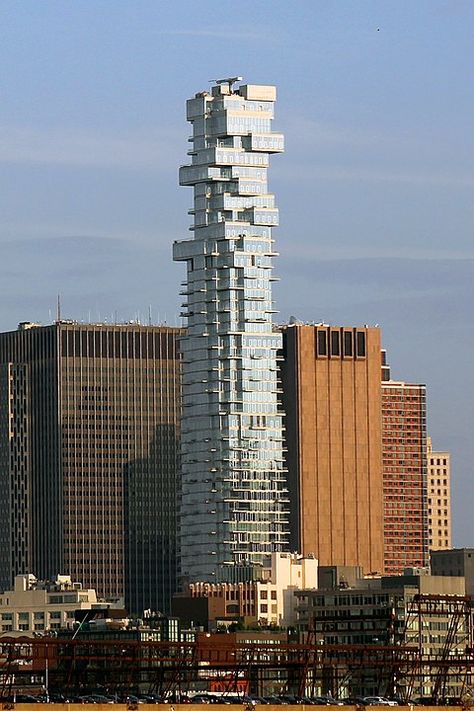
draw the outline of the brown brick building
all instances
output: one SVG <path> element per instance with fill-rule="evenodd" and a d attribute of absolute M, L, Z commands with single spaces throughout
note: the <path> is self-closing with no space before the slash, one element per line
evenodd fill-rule
<path fill-rule="evenodd" d="M 428 565 L 427 474 L 426 443 L 426 385 L 387 380 L 382 383 L 383 463 L 384 497 L 384 527 L 385 573 L 394 575 L 403 573 L 404 568 Z"/>
<path fill-rule="evenodd" d="M 286 438 L 291 514 L 291 547 L 305 555 L 314 554 L 322 565 L 360 565 L 366 573 L 383 571 L 383 506 L 381 432 L 381 342 L 379 328 L 346 328 L 295 324 L 283 328 L 284 344 L 281 371 L 283 390 L 283 406 L 286 413 Z"/>

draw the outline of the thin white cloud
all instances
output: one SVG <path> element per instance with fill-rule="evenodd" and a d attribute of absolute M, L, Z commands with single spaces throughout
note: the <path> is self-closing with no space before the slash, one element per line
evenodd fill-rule
<path fill-rule="evenodd" d="M 161 30 L 156 32 L 157 35 L 166 36 L 204 37 L 208 37 L 225 40 L 226 42 L 230 39 L 245 40 L 258 40 L 260 43 L 267 35 L 260 32 L 243 30 L 229 29 L 226 24 L 219 28 L 210 28 L 200 29 L 198 28 Z"/>
<path fill-rule="evenodd" d="M 157 169 L 175 167 L 177 151 L 181 149 L 183 141 L 182 132 L 177 131 L 173 132 L 165 129 L 119 135 L 100 134 L 77 129 L 38 129 L 30 127 L 0 126 L 0 163 L 37 163 L 76 166 L 137 168 L 150 167 Z"/>
<path fill-rule="evenodd" d="M 275 173 L 291 180 L 300 177 L 332 181 L 396 183 L 423 186 L 462 188 L 472 188 L 474 184 L 474 175 L 469 166 L 461 167 L 466 151 L 465 146 L 461 147 L 456 140 L 450 144 L 429 134 L 421 135 L 404 132 L 388 132 L 356 125 L 335 125 L 317 121 L 305 116 L 289 116 L 284 129 L 291 141 L 291 150 L 283 166 L 276 164 Z M 347 163 L 341 165 L 341 154 L 343 161 L 347 156 Z"/>
<path fill-rule="evenodd" d="M 394 142 L 393 136 L 387 136 L 379 131 L 360 128 L 349 125 L 344 126 L 324 123 L 304 116 L 295 116 L 291 115 L 285 116 L 285 132 L 294 145 L 296 140 L 301 148 L 307 151 L 308 141 L 312 150 L 321 147 L 332 147 L 336 146 L 358 148 L 364 148 L 382 143 L 387 144 Z"/>
<path fill-rule="evenodd" d="M 406 184 L 420 187 L 427 186 L 457 188 L 474 188 L 474 175 L 460 173 L 458 174 L 444 173 L 432 171 L 422 172 L 402 172 L 386 170 L 381 170 L 377 167 L 365 167 L 359 166 L 352 168 L 334 165 L 324 166 L 309 166 L 305 164 L 296 163 L 279 169 L 275 169 L 275 173 L 283 180 L 295 180 L 305 178 L 313 180 L 334 181 L 390 183 Z"/>

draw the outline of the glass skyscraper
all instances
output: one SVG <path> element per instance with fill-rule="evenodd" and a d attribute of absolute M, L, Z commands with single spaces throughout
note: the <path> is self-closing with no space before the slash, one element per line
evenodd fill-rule
<path fill-rule="evenodd" d="M 272 228 L 279 223 L 273 195 L 267 191 L 268 154 L 283 152 L 283 135 L 271 131 L 276 90 L 274 86 L 236 85 L 240 78 L 218 80 L 210 92 L 201 92 L 187 102 L 187 117 L 193 128 L 190 151 L 191 163 L 180 169 L 180 184 L 194 187 L 193 239 L 174 243 L 174 260 L 187 262 L 187 277 L 183 294 L 186 298 L 187 335 L 183 340 L 182 496 L 181 509 L 181 573 L 183 580 L 216 580 L 231 564 L 259 564 L 270 552 L 286 549 L 288 524 L 286 483 L 282 443 L 282 414 L 278 403 L 277 352 L 281 347 L 281 334 L 273 328 L 272 272 L 274 252 Z"/>
<path fill-rule="evenodd" d="M 14 576 L 30 572 L 43 579 L 52 579 L 59 573 L 69 574 L 87 588 L 95 588 L 100 596 L 125 597 L 128 611 L 141 614 L 144 608 L 169 613 L 171 597 L 176 590 L 177 528 L 181 363 L 178 340 L 182 330 L 165 326 L 90 324 L 62 321 L 46 326 L 23 323 L 16 332 L 0 333 L 0 587 L 10 589 Z"/>

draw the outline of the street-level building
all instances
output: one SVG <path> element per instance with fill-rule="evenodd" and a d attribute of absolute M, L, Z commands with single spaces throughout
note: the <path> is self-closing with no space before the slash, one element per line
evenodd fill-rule
<path fill-rule="evenodd" d="M 234 623 L 253 624 L 257 623 L 264 627 L 273 626 L 286 628 L 296 624 L 296 599 L 293 594 L 295 590 L 306 588 L 316 588 L 318 583 L 318 561 L 313 558 L 304 558 L 296 554 L 284 553 L 274 553 L 260 571 L 258 581 L 255 573 L 250 580 L 238 582 L 221 582 L 217 583 L 199 582 L 189 583 L 183 595 L 176 595 L 173 600 L 175 614 L 184 618 L 187 624 L 197 626 L 202 625 L 212 630 L 220 626 L 227 627 Z"/>
<path fill-rule="evenodd" d="M 31 634 L 57 630 L 64 628 L 72 629 L 75 621 L 75 615 L 78 610 L 90 610 L 97 606 L 97 597 L 94 589 L 83 589 L 81 582 L 73 582 L 70 576 L 58 575 L 54 581 L 39 581 L 33 574 L 23 574 L 15 577 L 13 589 L 0 593 L 0 633 L 7 636 L 13 633 Z"/>
<path fill-rule="evenodd" d="M 357 580 L 354 585 L 323 589 L 295 591 L 295 596 L 298 600 L 297 615 L 297 627 L 303 639 L 310 633 L 312 642 L 321 645 L 360 645 L 392 647 L 402 644 L 420 649 L 420 655 L 442 660 L 448 652 L 451 656 L 464 656 L 467 630 L 465 617 L 454 618 L 452 610 L 454 604 L 465 605 L 465 582 L 463 577 L 432 576 L 425 571 L 407 569 L 405 574 L 368 579 L 364 578 Z M 394 694 L 393 690 L 380 688 L 380 669 L 365 668 L 355 674 L 351 673 L 349 661 L 345 693 L 349 696 Z M 424 681 L 415 680 L 415 687 L 410 692 L 412 696 L 430 696 L 433 692 L 432 679 Z M 459 696 L 463 684 L 458 678 L 452 688 L 442 690 L 448 696 Z M 336 681 L 329 673 L 323 682 L 327 685 L 321 691 L 337 693 L 337 689 L 331 686 Z M 416 599 L 419 595 L 429 597 L 426 609 L 417 607 Z M 406 679 L 399 677 L 400 687 L 394 692 L 404 696 Z"/>
<path fill-rule="evenodd" d="M 239 77 L 217 81 L 210 92 L 200 92 L 187 102 L 187 117 L 192 126 L 190 164 L 180 169 L 180 184 L 194 187 L 193 238 L 175 243 L 173 249 L 174 260 L 186 262 L 187 273 L 183 292 L 187 332 L 183 342 L 182 489 L 180 535 L 181 572 L 183 581 L 216 581 L 217 570 L 223 565 L 261 562 L 272 552 L 285 550 L 288 542 L 287 500 L 282 438 L 282 414 L 279 404 L 277 352 L 281 347 L 281 335 L 272 325 L 274 306 L 272 299 L 274 244 L 272 229 L 279 223 L 274 195 L 268 191 L 267 174 L 270 154 L 284 151 L 283 136 L 271 130 L 276 92 L 275 86 L 237 85 Z"/>
<path fill-rule="evenodd" d="M 430 552 L 430 562 L 432 575 L 437 576 L 445 576 L 464 577 L 466 586 L 466 594 L 474 596 L 474 548 L 457 548 L 448 550 L 434 550 Z"/>

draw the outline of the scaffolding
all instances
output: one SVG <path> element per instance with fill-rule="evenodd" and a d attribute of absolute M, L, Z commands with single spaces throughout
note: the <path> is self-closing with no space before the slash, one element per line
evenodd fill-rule
<path fill-rule="evenodd" d="M 67 689 L 77 694 L 101 690 L 118 695 L 140 691 L 177 699 L 190 691 L 206 690 L 261 695 L 282 694 L 352 696 L 370 676 L 380 695 L 397 696 L 406 701 L 416 695 L 428 695 L 436 702 L 442 702 L 453 696 L 465 700 L 474 697 L 473 682 L 474 655 L 473 650 L 473 609 L 471 599 L 455 596 L 415 595 L 407 610 L 404 631 L 400 644 L 327 644 L 310 634 L 304 643 L 290 643 L 276 640 L 254 643 L 225 634 L 200 634 L 194 642 L 151 641 L 46 637 L 0 637 L 0 695 L 5 698 L 16 692 L 47 688 L 51 691 Z"/>

